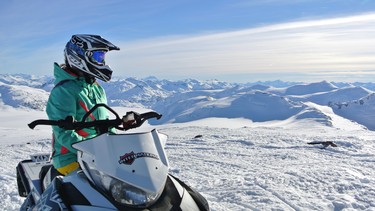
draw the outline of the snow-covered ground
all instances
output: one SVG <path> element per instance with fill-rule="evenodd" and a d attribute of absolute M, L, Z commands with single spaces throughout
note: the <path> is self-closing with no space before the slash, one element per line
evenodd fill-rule
<path fill-rule="evenodd" d="M 301 119 L 293 117 L 284 120 L 253 123 L 248 119 L 209 118 L 190 122 L 155 126 L 169 137 L 166 148 L 171 165 L 170 172 L 200 191 L 208 200 L 213 211 L 236 210 L 375 210 L 375 132 L 366 129 L 362 126 L 334 114 L 331 109 L 308 102 L 309 108 L 317 108 L 331 121 L 330 125 L 306 117 Z M 19 197 L 17 192 L 15 167 L 20 160 L 27 159 L 30 153 L 45 152 L 50 151 L 50 128 L 46 126 L 39 126 L 34 130 L 27 129 L 27 124 L 33 120 L 46 117 L 44 112 L 32 110 L 27 111 L 6 106 L 0 104 L 0 157 L 0 210 L 18 210 L 24 198 Z M 316 141 L 332 141 L 339 146 L 322 149 L 322 145 L 310 145 L 306 143 Z M 195 138 L 198 134 L 202 137 Z"/>

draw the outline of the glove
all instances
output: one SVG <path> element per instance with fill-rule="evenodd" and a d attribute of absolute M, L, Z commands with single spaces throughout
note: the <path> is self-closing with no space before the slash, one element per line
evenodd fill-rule
<path fill-rule="evenodd" d="M 132 112 L 127 112 L 125 116 L 124 115 L 122 119 L 123 123 L 123 128 L 126 130 L 134 128 L 139 127 L 141 123 L 141 117 L 139 113 L 131 111 Z"/>

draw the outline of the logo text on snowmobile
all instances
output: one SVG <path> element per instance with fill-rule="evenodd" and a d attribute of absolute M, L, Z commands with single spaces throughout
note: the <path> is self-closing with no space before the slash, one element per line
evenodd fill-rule
<path fill-rule="evenodd" d="M 133 151 L 129 153 L 125 153 L 124 155 L 120 156 L 119 164 L 123 164 L 130 165 L 134 162 L 134 160 L 138 158 L 147 157 L 159 160 L 159 157 L 157 155 L 150 153 L 146 152 L 142 152 L 134 153 Z"/>
<path fill-rule="evenodd" d="M 50 154 L 32 154 L 34 155 L 30 155 L 31 160 L 34 162 L 46 162 L 50 161 Z"/>

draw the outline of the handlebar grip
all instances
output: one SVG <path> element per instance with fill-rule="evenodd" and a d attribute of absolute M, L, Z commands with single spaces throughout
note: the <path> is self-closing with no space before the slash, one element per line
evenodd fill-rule
<path fill-rule="evenodd" d="M 58 125 L 59 123 L 58 121 L 50 120 L 36 120 L 32 122 L 28 124 L 28 125 L 30 129 L 34 129 L 37 125 Z"/>
<path fill-rule="evenodd" d="M 162 115 L 156 112 L 147 112 L 142 114 L 141 113 L 141 118 L 145 119 L 146 121 L 146 119 L 155 118 L 158 120 L 162 117 Z"/>

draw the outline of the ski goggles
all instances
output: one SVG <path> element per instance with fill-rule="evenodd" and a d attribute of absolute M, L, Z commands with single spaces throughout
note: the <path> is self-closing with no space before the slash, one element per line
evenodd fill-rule
<path fill-rule="evenodd" d="M 92 53 L 91 57 L 92 61 L 98 64 L 103 65 L 104 65 L 105 61 L 105 57 L 106 51 L 98 50 L 90 52 Z"/>

